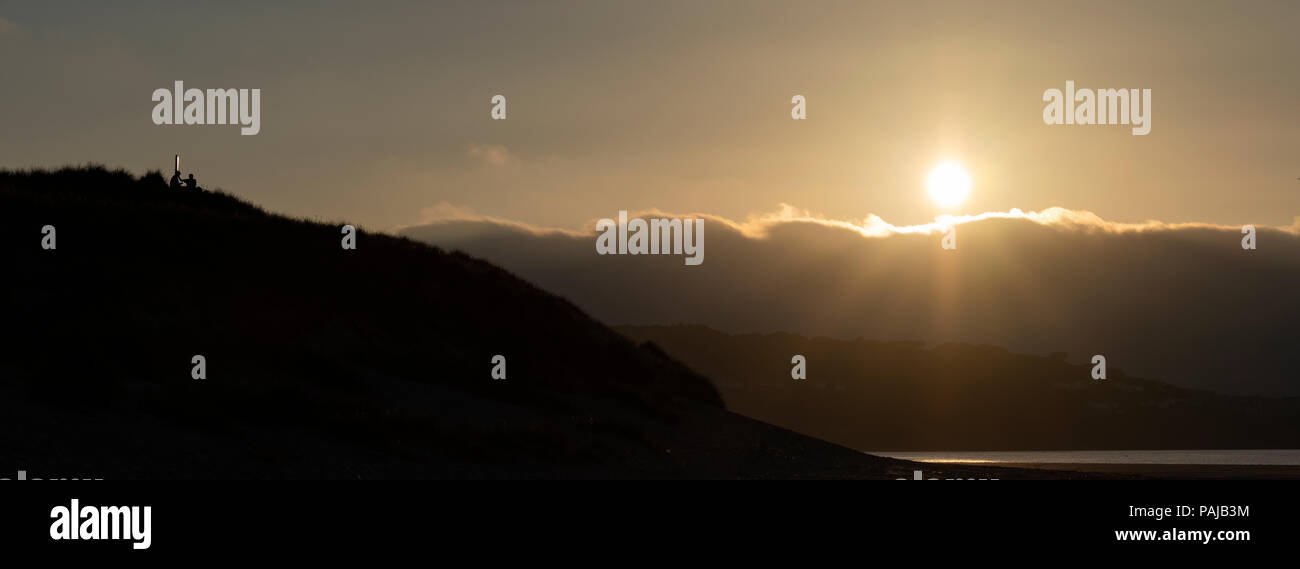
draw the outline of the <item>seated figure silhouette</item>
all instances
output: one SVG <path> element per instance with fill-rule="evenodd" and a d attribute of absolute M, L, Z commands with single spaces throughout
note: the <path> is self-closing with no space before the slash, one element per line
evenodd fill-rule
<path fill-rule="evenodd" d="M 193 174 L 194 173 L 190 173 L 186 179 L 182 180 L 185 186 L 189 190 L 198 190 L 202 189 L 197 186 L 197 182 Z"/>
<path fill-rule="evenodd" d="M 171 189 L 176 190 L 181 189 L 182 183 L 181 174 L 179 170 L 176 170 L 174 174 L 171 178 L 169 185 Z"/>

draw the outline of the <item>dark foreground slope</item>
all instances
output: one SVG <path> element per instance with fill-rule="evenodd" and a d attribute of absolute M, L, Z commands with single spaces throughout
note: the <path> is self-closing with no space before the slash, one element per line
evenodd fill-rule
<path fill-rule="evenodd" d="M 1004 450 L 1268 449 L 1300 447 L 1300 398 L 1273 398 L 1221 395 L 1127 376 L 1120 368 L 1110 368 L 1104 381 L 1091 380 L 1091 366 L 1068 363 L 1064 352 L 1048 356 L 1016 354 L 998 347 L 949 344 L 927 349 L 921 342 L 887 342 L 809 338 L 792 334 L 730 335 L 700 326 L 617 327 L 635 341 L 650 341 L 714 381 L 734 412 L 847 446 L 867 450 L 971 451 Z M 799 353 L 807 358 L 807 380 L 791 381 L 791 357 Z"/>
<path fill-rule="evenodd" d="M 0 173 L 0 255 L 6 269 L 0 290 L 4 335 L 0 350 L 0 478 L 21 470 L 38 477 L 894 477 L 908 474 L 914 465 L 865 455 L 728 413 L 711 383 L 653 349 L 643 349 L 586 316 L 572 305 L 484 262 L 403 239 L 363 233 L 354 252 L 340 249 L 340 226 L 276 217 L 222 193 L 172 193 L 156 174 L 140 178 L 93 168 L 55 172 Z M 489 374 L 494 354 L 506 355 L 508 379 L 494 382 Z M 932 469 L 926 475 L 989 476 L 977 469 Z M 56 250 L 40 248 L 44 225 L 56 227 Z M 206 357 L 207 378 L 190 378 L 194 355 Z"/>

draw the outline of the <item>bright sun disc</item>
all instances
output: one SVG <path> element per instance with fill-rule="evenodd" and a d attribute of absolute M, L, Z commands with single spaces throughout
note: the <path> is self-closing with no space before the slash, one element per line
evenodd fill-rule
<path fill-rule="evenodd" d="M 971 180 L 965 170 L 958 164 L 949 162 L 935 167 L 931 172 L 928 179 L 928 192 L 934 202 L 941 206 L 952 207 L 960 204 L 968 196 L 971 186 Z"/>

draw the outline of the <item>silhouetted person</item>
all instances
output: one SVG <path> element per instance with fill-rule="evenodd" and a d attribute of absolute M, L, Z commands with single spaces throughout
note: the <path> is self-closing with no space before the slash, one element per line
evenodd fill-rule
<path fill-rule="evenodd" d="M 181 189 L 182 183 L 181 174 L 179 170 L 176 170 L 169 183 L 171 189 L 176 190 Z"/>
<path fill-rule="evenodd" d="M 193 174 L 194 173 L 190 173 L 187 178 L 182 181 L 187 189 L 192 190 L 198 190 L 197 182 Z"/>

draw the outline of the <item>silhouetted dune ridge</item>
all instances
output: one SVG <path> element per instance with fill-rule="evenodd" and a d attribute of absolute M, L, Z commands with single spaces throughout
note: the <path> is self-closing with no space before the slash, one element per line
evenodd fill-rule
<path fill-rule="evenodd" d="M 711 382 L 652 348 L 642 349 L 563 300 L 483 261 L 402 238 L 362 232 L 353 251 L 340 248 L 341 226 L 273 215 L 224 192 L 171 192 L 156 172 L 139 177 L 89 165 L 55 171 L 0 172 L 0 250 L 8 269 L 2 292 L 6 337 L 0 348 L 0 452 L 6 468 L 44 477 L 876 477 L 908 474 L 909 463 L 867 456 L 726 412 Z M 507 357 L 507 380 L 491 379 L 492 356 Z M 206 379 L 191 379 L 192 356 L 206 357 Z M 41 248 L 42 227 L 55 226 L 56 249 Z"/>

